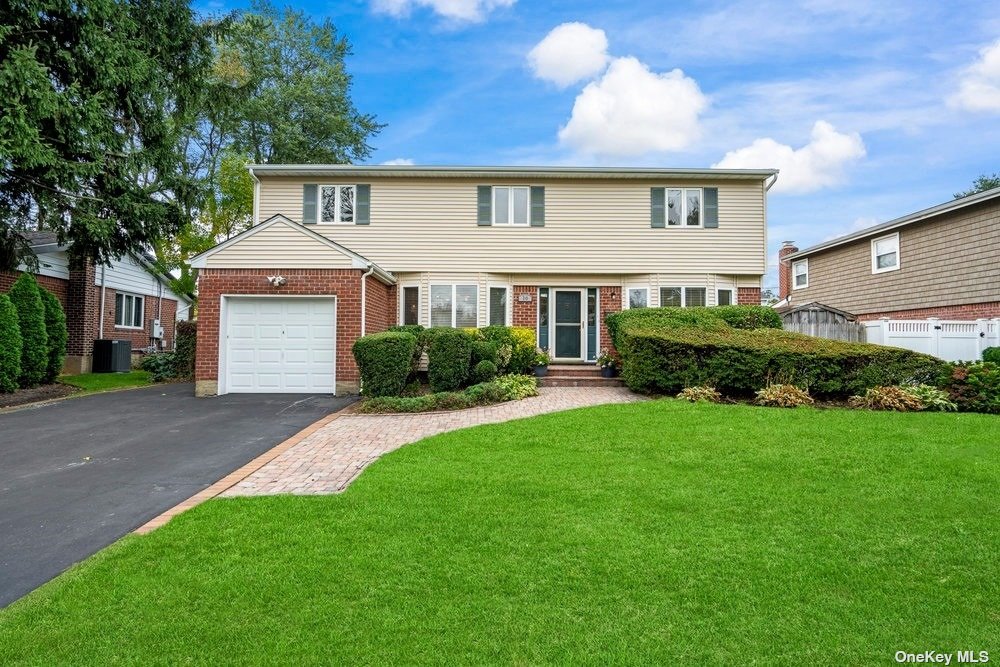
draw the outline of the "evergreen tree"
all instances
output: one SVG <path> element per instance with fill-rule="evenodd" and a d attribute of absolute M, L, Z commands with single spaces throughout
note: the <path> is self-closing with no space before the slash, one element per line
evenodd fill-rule
<path fill-rule="evenodd" d="M 22 343 L 21 360 L 21 370 L 18 382 L 22 388 L 37 386 L 45 377 L 48 365 L 48 345 L 45 324 L 45 312 L 36 279 L 30 273 L 22 273 L 10 289 L 9 297 L 16 310 Z"/>
<path fill-rule="evenodd" d="M 7 294 L 0 294 L 0 392 L 10 393 L 17 390 L 21 367 L 22 342 L 16 309 Z"/>
<path fill-rule="evenodd" d="M 61 372 L 66 353 L 68 334 L 65 314 L 62 306 L 58 299 L 49 291 L 40 287 L 39 289 L 44 308 L 44 314 L 47 338 L 47 363 L 46 374 L 44 378 L 44 382 L 53 382 Z"/>

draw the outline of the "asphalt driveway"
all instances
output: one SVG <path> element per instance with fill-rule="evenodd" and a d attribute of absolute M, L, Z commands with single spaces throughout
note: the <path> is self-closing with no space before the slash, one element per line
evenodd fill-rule
<path fill-rule="evenodd" d="M 70 399 L 49 405 L 0 414 L 0 607 L 6 605 L 169 508 L 201 490 L 318 419 L 347 405 L 353 399 L 303 395 L 229 395 L 211 398 L 194 398 L 192 384 L 172 384 Z"/>

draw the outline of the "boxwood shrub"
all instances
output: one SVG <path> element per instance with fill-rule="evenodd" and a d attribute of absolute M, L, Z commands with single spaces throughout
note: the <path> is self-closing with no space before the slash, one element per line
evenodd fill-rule
<path fill-rule="evenodd" d="M 15 307 L 6 294 L 0 294 L 0 392 L 9 393 L 17 390 L 21 367 L 22 340 Z"/>
<path fill-rule="evenodd" d="M 405 387 L 411 371 L 413 355 L 418 341 L 413 334 L 403 331 L 387 331 L 361 337 L 354 342 L 352 352 L 360 370 L 362 385 L 362 393 L 366 396 L 399 396 Z"/>
<path fill-rule="evenodd" d="M 463 386 L 469 376 L 471 359 L 473 337 L 468 333 L 459 329 L 443 328 L 433 328 L 426 331 L 429 335 L 428 360 L 428 381 L 434 392 L 453 391 Z"/>

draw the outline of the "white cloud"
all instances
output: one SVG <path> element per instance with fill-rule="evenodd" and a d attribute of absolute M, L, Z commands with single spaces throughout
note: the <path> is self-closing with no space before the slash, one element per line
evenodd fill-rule
<path fill-rule="evenodd" d="M 814 123 L 809 144 L 797 149 L 768 138 L 757 139 L 748 146 L 726 153 L 722 160 L 712 166 L 716 168 L 778 168 L 780 172 L 774 191 L 801 193 L 810 192 L 842 183 L 846 166 L 864 156 L 867 152 L 859 133 L 840 133 L 830 123 L 821 120 Z"/>
<path fill-rule="evenodd" d="M 601 72 L 607 64 L 609 57 L 607 52 L 608 42 L 604 31 L 579 22 L 562 23 L 549 32 L 528 54 L 528 62 L 536 77 L 550 81 L 563 88 L 579 81 L 592 78 Z"/>
<path fill-rule="evenodd" d="M 1000 112 L 1000 40 L 993 44 L 980 50 L 980 57 L 973 65 L 966 69 L 961 79 L 959 89 L 949 100 L 949 104 L 953 107 L 970 111 L 991 112 Z"/>
<path fill-rule="evenodd" d="M 382 165 L 391 166 L 411 166 L 415 164 L 414 160 L 409 158 L 395 158 L 381 163 Z"/>
<path fill-rule="evenodd" d="M 442 17 L 453 20 L 475 22 L 483 20 L 486 14 L 498 8 L 510 7 L 515 4 L 516 0 L 373 0 L 372 5 L 376 12 L 388 14 L 395 17 L 405 17 L 416 7 L 428 8 Z"/>
<path fill-rule="evenodd" d="M 700 135 L 699 116 L 708 105 L 708 100 L 702 93 L 697 83 L 678 69 L 662 74 L 654 72 L 634 57 L 615 58 L 601 78 L 587 85 L 576 98 L 570 119 L 559 131 L 559 138 L 562 143 L 584 153 L 621 157 L 680 150 L 692 144 Z"/>

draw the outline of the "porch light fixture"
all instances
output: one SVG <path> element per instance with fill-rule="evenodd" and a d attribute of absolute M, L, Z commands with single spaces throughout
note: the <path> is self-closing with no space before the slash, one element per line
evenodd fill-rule
<path fill-rule="evenodd" d="M 285 277 L 278 275 L 280 276 L 268 276 L 267 279 L 270 284 L 274 287 L 281 287 L 287 284 L 287 280 Z"/>

